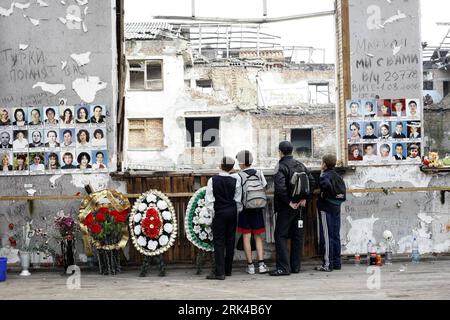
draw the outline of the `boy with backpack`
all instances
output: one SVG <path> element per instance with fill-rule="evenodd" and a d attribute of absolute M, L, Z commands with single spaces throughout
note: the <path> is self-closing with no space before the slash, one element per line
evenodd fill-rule
<path fill-rule="evenodd" d="M 236 156 L 241 171 L 235 174 L 242 187 L 242 197 L 243 211 L 239 213 L 238 222 L 238 232 L 242 233 L 243 241 L 243 246 L 246 257 L 248 263 L 246 271 L 249 274 L 255 274 L 255 267 L 253 263 L 252 257 L 251 238 L 253 233 L 255 239 L 258 263 L 258 269 L 259 273 L 265 273 L 269 271 L 268 267 L 264 264 L 264 255 L 263 240 L 261 234 L 265 232 L 265 226 L 263 214 L 263 210 L 267 203 L 267 198 L 265 192 L 265 188 L 267 184 L 266 180 L 261 170 L 256 170 L 251 168 L 253 161 L 253 157 L 249 150 L 242 150 Z"/>
<path fill-rule="evenodd" d="M 241 186 L 237 179 L 231 176 L 230 173 L 234 166 L 235 160 L 229 157 L 223 157 L 220 166 L 221 172 L 208 180 L 205 198 L 206 203 L 206 207 L 213 217 L 212 224 L 215 264 L 215 270 L 205 278 L 212 280 L 224 280 L 226 276 L 231 276 L 232 272 L 232 265 L 234 254 L 235 238 L 237 218 L 237 214 L 242 210 L 241 197 Z"/>
<path fill-rule="evenodd" d="M 302 210 L 306 205 L 306 201 L 311 199 L 315 183 L 314 179 L 309 171 L 304 164 L 294 159 L 292 155 L 293 149 L 293 145 L 288 141 L 282 141 L 279 145 L 279 152 L 280 158 L 277 171 L 274 178 L 274 207 L 276 214 L 275 238 L 276 256 L 276 269 L 269 274 L 272 276 L 282 276 L 300 272 L 302 251 L 303 249 L 303 229 Z M 291 237 L 291 252 L 289 256 L 287 241 Z"/>
<path fill-rule="evenodd" d="M 346 187 L 344 181 L 335 171 L 336 159 L 336 155 L 328 154 L 322 157 L 322 172 L 320 178 L 320 197 L 318 201 L 318 209 L 320 220 L 320 249 L 323 254 L 323 264 L 314 269 L 318 271 L 330 272 L 334 270 L 341 270 L 340 217 L 340 209 L 341 205 L 346 199 Z"/>

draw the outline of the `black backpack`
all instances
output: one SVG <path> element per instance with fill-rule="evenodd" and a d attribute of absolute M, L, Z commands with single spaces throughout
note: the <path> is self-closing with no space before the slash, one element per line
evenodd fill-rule
<path fill-rule="evenodd" d="M 331 185 L 331 189 L 330 194 L 325 195 L 329 198 L 329 199 L 342 202 L 346 201 L 346 186 L 344 181 L 342 177 L 339 175 L 333 170 L 332 178 L 330 179 Z"/>
<path fill-rule="evenodd" d="M 291 177 L 289 181 L 292 201 L 295 202 L 303 199 L 307 199 L 311 192 L 310 188 L 309 179 L 308 173 L 306 171 L 306 167 L 299 162 L 297 162 Z"/>

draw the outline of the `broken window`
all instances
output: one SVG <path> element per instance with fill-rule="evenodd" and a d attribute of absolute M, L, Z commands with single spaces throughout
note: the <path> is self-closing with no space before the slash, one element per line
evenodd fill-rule
<path fill-rule="evenodd" d="M 316 83 L 309 83 L 310 101 L 311 104 L 328 104 L 332 101 L 330 101 L 329 82 L 318 82 Z"/>
<path fill-rule="evenodd" d="M 297 156 L 302 157 L 312 157 L 312 129 L 292 129 L 291 132 L 291 144 L 292 142 L 294 148 L 294 152 Z"/>
<path fill-rule="evenodd" d="M 164 146 L 163 118 L 154 118 L 152 119 L 129 119 L 128 146 L 129 149 L 162 149 Z"/>
<path fill-rule="evenodd" d="M 196 88 L 201 91 L 205 93 L 212 93 L 213 88 L 212 81 L 211 79 L 198 79 L 200 80 L 196 80 Z"/>
<path fill-rule="evenodd" d="M 423 90 L 433 90 L 433 81 L 423 81 Z"/>
<path fill-rule="evenodd" d="M 130 84 L 130 89 L 135 90 L 163 90 L 162 65 L 162 60 L 129 60 Z"/>
<path fill-rule="evenodd" d="M 203 117 L 199 118 L 186 118 L 186 143 L 187 147 L 211 147 L 220 146 L 219 129 L 220 117 Z"/>

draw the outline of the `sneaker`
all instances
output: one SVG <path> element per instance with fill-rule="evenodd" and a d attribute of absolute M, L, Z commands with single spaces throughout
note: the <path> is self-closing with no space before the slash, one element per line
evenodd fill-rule
<path fill-rule="evenodd" d="M 255 268 L 253 264 L 248 264 L 247 267 L 246 272 L 249 274 L 255 274 Z"/>
<path fill-rule="evenodd" d="M 283 270 L 276 269 L 276 270 L 270 272 L 269 275 L 272 276 L 286 276 L 290 275 L 290 273 Z"/>
<path fill-rule="evenodd" d="M 225 275 L 217 275 L 213 273 L 212 273 L 208 275 L 207 274 L 206 279 L 211 280 L 225 280 Z"/>
<path fill-rule="evenodd" d="M 264 274 L 262 273 L 267 273 L 269 270 L 269 268 L 263 263 L 259 265 L 259 273 Z"/>
<path fill-rule="evenodd" d="M 327 272 L 331 272 L 334 270 L 327 268 L 329 267 L 319 266 L 317 267 L 315 267 L 314 270 L 319 271 Z"/>

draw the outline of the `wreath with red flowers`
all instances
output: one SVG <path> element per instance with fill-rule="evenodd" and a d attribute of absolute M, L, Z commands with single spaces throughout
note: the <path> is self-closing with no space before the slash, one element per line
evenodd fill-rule
<path fill-rule="evenodd" d="M 92 238 L 97 241 L 102 245 L 107 245 L 114 244 L 120 241 L 122 234 L 122 229 L 126 222 L 129 214 L 128 210 L 119 211 L 108 207 L 103 206 L 96 210 L 92 211 L 85 217 L 83 222 L 89 231 Z"/>
<path fill-rule="evenodd" d="M 177 223 L 175 211 L 171 202 L 165 194 L 156 190 L 150 190 L 137 199 L 132 209 L 129 220 L 130 233 L 133 244 L 139 252 L 147 256 L 152 256 L 161 254 L 168 250 L 174 244 L 177 232 Z"/>

